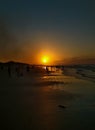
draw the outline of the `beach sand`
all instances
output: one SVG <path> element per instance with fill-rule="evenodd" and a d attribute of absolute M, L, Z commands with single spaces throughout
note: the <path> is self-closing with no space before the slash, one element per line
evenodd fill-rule
<path fill-rule="evenodd" d="M 18 78 L 14 72 L 11 77 L 9 76 L 6 69 L 0 72 L 0 128 L 1 130 L 5 129 L 14 130 L 64 130 L 62 129 L 69 130 L 94 130 L 95 128 L 95 83 L 87 80 L 77 78 L 73 76 L 66 76 L 63 74 L 56 75 L 52 76 L 48 75 L 41 75 L 43 74 L 37 75 L 32 74 L 30 75 L 26 74 Z M 61 105 L 66 107 L 62 108 L 58 106 Z"/>

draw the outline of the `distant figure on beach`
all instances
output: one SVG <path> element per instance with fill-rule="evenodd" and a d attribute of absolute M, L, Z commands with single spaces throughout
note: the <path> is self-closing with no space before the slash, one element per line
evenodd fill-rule
<path fill-rule="evenodd" d="M 22 67 L 18 66 L 17 66 L 15 70 L 16 72 L 17 77 L 22 77 L 23 76 L 23 72 Z"/>
<path fill-rule="evenodd" d="M 49 70 L 47 66 L 46 65 L 46 70 L 47 74 L 49 74 Z"/>
<path fill-rule="evenodd" d="M 3 70 L 3 66 L 1 66 L 1 70 Z"/>
<path fill-rule="evenodd" d="M 62 70 L 64 70 L 64 66 L 62 66 Z"/>
<path fill-rule="evenodd" d="M 8 74 L 10 78 L 11 76 L 11 68 L 12 67 L 8 66 Z"/>
<path fill-rule="evenodd" d="M 18 78 L 19 76 L 19 69 L 20 68 L 16 67 L 16 72 Z"/>
<path fill-rule="evenodd" d="M 26 69 L 27 72 L 31 71 L 30 70 L 29 66 L 27 66 Z"/>

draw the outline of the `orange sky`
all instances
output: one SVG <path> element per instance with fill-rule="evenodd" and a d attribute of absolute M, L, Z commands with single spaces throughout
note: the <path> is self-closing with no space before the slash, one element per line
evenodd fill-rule
<path fill-rule="evenodd" d="M 70 42 L 70 40 L 67 40 L 67 41 L 63 39 L 63 41 L 58 39 L 55 37 L 48 37 L 44 35 L 36 35 L 36 38 L 34 40 L 28 39 L 24 39 L 21 41 L 22 43 L 15 45 L 14 49 L 13 47 L 12 49 L 13 45 L 9 44 L 10 45 L 5 48 L 5 47 L 2 48 L 0 56 L 1 61 L 9 61 L 9 60 L 13 61 L 17 61 L 26 63 L 35 64 L 43 64 L 42 59 L 44 57 L 48 57 L 48 61 L 47 64 L 53 64 L 57 61 L 65 63 L 64 64 L 68 62 L 69 64 L 71 59 L 75 57 L 80 57 L 80 59 L 84 58 L 86 59 L 94 57 L 95 55 L 94 51 L 90 49 L 88 49 L 88 47 L 84 49 L 84 45 L 83 48 L 78 48 L 75 46 L 69 46 Z M 80 60 L 80 62 L 82 61 L 83 63 L 83 60 Z M 68 61 L 69 59 L 69 63 Z M 86 61 L 87 63 L 87 60 Z M 91 61 L 92 63 L 92 60 Z M 72 64 L 72 61 L 71 62 Z"/>
<path fill-rule="evenodd" d="M 42 60 L 41 59 L 45 56 L 49 57 L 49 63 L 54 63 L 55 61 L 59 61 L 66 62 L 66 59 L 72 59 L 76 58 L 85 59 L 83 58 L 90 59 L 88 58 L 93 59 L 95 58 L 95 6 L 94 8 L 95 3 L 94 0 L 91 1 L 89 0 L 85 2 L 85 0 L 78 0 L 80 1 L 74 0 L 67 0 L 69 1 L 59 0 L 55 1 L 49 0 L 46 1 L 44 0 L 16 1 L 12 0 L 8 1 L 9 0 L 3 0 L 0 4 L 0 10 L 1 14 L 0 19 L 0 61 L 17 61 L 36 64 L 37 63 L 41 64 Z M 84 60 L 80 60 L 81 63 Z M 88 60 L 85 61 L 88 62 Z"/>

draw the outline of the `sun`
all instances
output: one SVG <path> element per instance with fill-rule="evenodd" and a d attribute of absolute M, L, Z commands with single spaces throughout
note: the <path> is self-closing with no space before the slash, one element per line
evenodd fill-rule
<path fill-rule="evenodd" d="M 49 62 L 49 58 L 47 56 L 43 56 L 45 57 L 42 57 L 42 63 L 47 64 Z"/>

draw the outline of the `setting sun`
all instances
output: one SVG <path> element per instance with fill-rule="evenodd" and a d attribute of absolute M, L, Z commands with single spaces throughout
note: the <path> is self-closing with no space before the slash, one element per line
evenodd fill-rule
<path fill-rule="evenodd" d="M 45 64 L 49 62 L 49 58 L 47 56 L 43 56 L 45 57 L 42 57 L 42 62 Z"/>
<path fill-rule="evenodd" d="M 46 52 L 42 51 L 44 52 L 39 53 L 37 57 L 38 61 L 38 64 L 49 65 L 53 64 L 53 63 L 56 58 L 55 59 L 56 55 L 55 57 L 54 54 L 50 52 Z"/>

